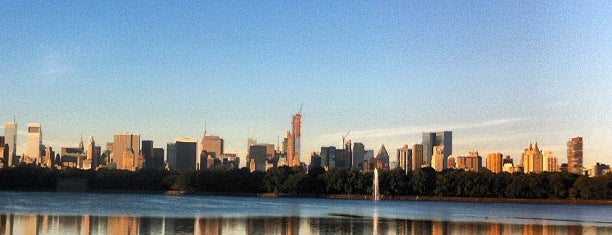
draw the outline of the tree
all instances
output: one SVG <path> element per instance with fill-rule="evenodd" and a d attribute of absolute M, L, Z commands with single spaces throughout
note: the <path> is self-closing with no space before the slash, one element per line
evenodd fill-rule
<path fill-rule="evenodd" d="M 411 182 L 413 192 L 417 195 L 432 196 L 434 192 L 436 184 L 436 173 L 434 169 L 430 167 L 425 167 L 412 172 L 413 174 Z"/>

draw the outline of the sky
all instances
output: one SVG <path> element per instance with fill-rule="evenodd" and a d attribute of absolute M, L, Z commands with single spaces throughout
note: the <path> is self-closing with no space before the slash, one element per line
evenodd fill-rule
<path fill-rule="evenodd" d="M 566 142 L 575 135 L 584 137 L 584 164 L 612 163 L 612 5 L 610 1 L 507 1 L 479 2 L 457 1 L 424 2 L 420 1 L 246 1 L 158 1 L 97 1 L 93 2 L 53 1 L 9 1 L 0 8 L 0 122 L 17 121 L 19 134 L 17 154 L 25 152 L 25 135 L 27 122 L 42 123 L 43 143 L 56 149 L 78 145 L 81 136 L 91 136 L 103 147 L 118 132 L 140 133 L 143 139 L 152 139 L 156 148 L 181 137 L 201 138 L 206 127 L 207 133 L 221 136 L 225 141 L 225 150 L 246 157 L 247 138 L 252 137 L 263 143 L 276 143 L 291 127 L 291 115 L 299 112 L 302 103 L 302 161 L 309 162 L 310 151 L 319 151 L 321 146 L 341 146 L 343 135 L 350 131 L 348 138 L 376 151 L 384 144 L 392 156 L 402 145 L 420 143 L 422 132 L 449 130 L 453 132 L 453 155 L 466 155 L 473 149 L 482 155 L 498 151 L 519 161 L 524 148 L 537 141 L 541 149 L 554 151 L 561 162 L 566 162 Z"/>

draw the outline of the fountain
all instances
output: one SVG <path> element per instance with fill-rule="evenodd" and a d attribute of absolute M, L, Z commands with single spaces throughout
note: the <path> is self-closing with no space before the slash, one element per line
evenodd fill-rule
<path fill-rule="evenodd" d="M 376 167 L 374 171 L 373 188 L 373 200 L 377 201 L 380 200 L 379 185 L 379 180 L 378 171 Z"/>

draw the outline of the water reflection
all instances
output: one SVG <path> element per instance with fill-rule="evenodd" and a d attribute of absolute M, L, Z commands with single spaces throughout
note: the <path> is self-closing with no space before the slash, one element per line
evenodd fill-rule
<path fill-rule="evenodd" d="M 70 216 L 3 214 L 0 218 L 0 234 L 150 234 L 281 234 L 285 235 L 300 234 L 399 234 L 410 235 L 433 234 L 439 235 L 454 234 L 473 234 L 500 235 L 504 234 L 537 235 L 612 234 L 612 226 L 605 227 L 573 225 L 519 224 L 485 223 L 438 221 L 423 221 L 396 219 L 386 219 L 376 216 L 372 218 L 340 215 L 318 218 L 280 217 L 250 217 L 242 218 L 238 217 L 192 218 L 134 217 L 126 216 Z"/>

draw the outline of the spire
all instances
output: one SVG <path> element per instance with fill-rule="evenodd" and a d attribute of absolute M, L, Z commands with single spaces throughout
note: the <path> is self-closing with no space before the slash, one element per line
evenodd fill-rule
<path fill-rule="evenodd" d="M 80 136 L 79 148 L 82 150 L 84 149 L 83 138 L 82 132 Z"/>
<path fill-rule="evenodd" d="M 532 143 L 530 140 L 529 146 L 529 150 L 530 150 L 534 147 L 532 147 Z"/>

